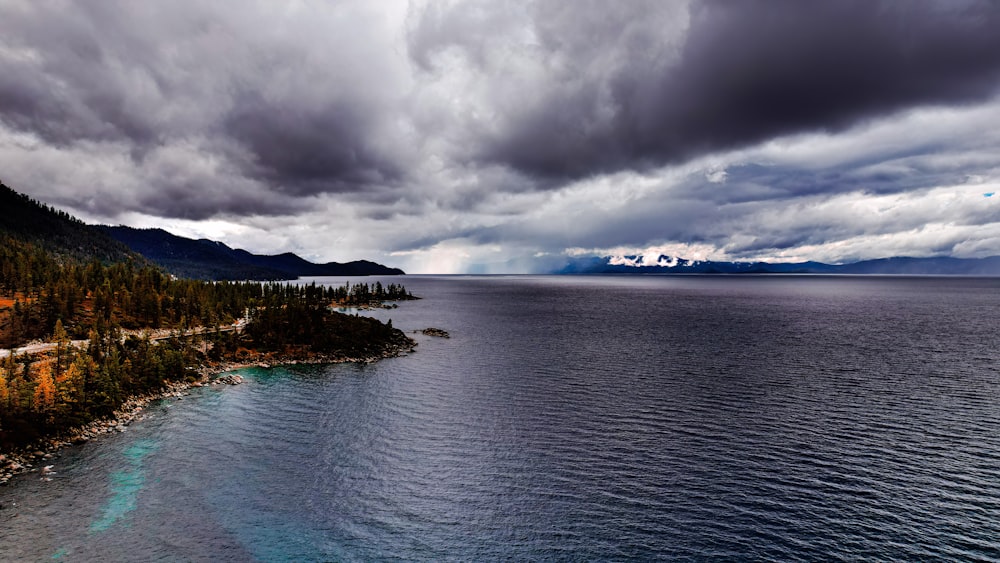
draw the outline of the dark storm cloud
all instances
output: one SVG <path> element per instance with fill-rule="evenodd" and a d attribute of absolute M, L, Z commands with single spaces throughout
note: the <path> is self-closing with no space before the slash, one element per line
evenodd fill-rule
<path fill-rule="evenodd" d="M 926 104 L 958 104 L 984 100 L 996 93 L 1000 74 L 1000 7 L 996 2 L 882 2 L 867 0 L 827 2 L 768 0 L 732 2 L 710 0 L 692 5 L 683 37 L 676 43 L 662 40 L 662 11 L 675 9 L 671 3 L 598 3 L 594 5 L 539 3 L 534 18 L 540 60 L 555 61 L 535 87 L 518 90 L 516 99 L 504 99 L 491 131 L 471 153 L 474 160 L 508 165 L 533 177 L 576 178 L 596 173 L 679 162 L 701 154 L 743 146 L 785 134 L 816 130 L 837 131 L 871 118 Z M 480 12 L 467 9 L 445 13 L 426 11 L 410 34 L 411 57 L 424 68 L 432 67 L 435 54 L 465 49 L 483 74 L 505 70 L 483 53 L 490 43 L 474 39 L 468 28 L 475 25 L 484 34 L 492 27 L 505 28 L 506 13 L 495 15 L 496 25 Z"/>
<path fill-rule="evenodd" d="M 295 195 L 336 191 L 354 191 L 369 185 L 383 185 L 400 180 L 403 173 L 398 163 L 368 144 L 368 133 L 373 127 L 371 115 L 348 103 L 330 103 L 318 108 L 270 102 L 252 93 L 239 97 L 223 122 L 223 129 L 227 135 L 250 151 L 259 175 L 273 181 L 280 190 Z"/>
<path fill-rule="evenodd" d="M 241 187 L 220 186 L 215 182 L 208 181 L 198 182 L 162 182 L 157 189 L 142 195 L 141 205 L 147 208 L 160 210 L 164 216 L 192 220 L 201 220 L 210 219 L 221 212 L 233 216 L 250 216 L 255 215 L 272 216 L 289 215 L 309 210 L 309 201 L 305 199 L 283 197 L 265 190 L 245 186 Z M 110 210 L 105 210 L 105 214 L 110 214 Z M 240 197 L 233 197 L 238 192 Z"/>

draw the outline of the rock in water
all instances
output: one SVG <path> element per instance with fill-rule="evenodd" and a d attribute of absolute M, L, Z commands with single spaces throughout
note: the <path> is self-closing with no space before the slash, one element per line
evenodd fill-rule
<path fill-rule="evenodd" d="M 429 327 L 419 331 L 424 334 L 430 336 L 445 338 L 451 338 L 448 332 L 442 329 Z"/>
<path fill-rule="evenodd" d="M 221 384 L 236 385 L 240 384 L 244 382 L 244 380 L 242 376 L 235 374 L 228 374 L 220 377 L 213 381 L 213 383 Z"/>

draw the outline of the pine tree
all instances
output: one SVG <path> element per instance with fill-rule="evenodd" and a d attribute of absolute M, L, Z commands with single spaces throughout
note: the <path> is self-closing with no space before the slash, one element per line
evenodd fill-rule
<path fill-rule="evenodd" d="M 53 339 L 56 343 L 56 348 L 55 377 L 59 378 L 63 371 L 64 362 L 67 351 L 67 347 L 70 341 L 69 337 L 64 328 L 61 320 L 57 318 L 53 332 Z"/>
<path fill-rule="evenodd" d="M 70 366 L 61 381 L 62 386 L 61 395 L 67 403 L 79 405 L 81 410 L 86 407 L 88 385 L 93 379 L 97 367 L 93 359 L 88 354 L 79 354 Z"/>

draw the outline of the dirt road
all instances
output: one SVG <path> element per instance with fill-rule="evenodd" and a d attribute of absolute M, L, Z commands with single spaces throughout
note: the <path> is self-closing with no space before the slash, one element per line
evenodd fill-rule
<path fill-rule="evenodd" d="M 58 344 L 54 342 L 46 342 L 42 343 L 34 343 L 21 347 L 13 349 L 15 355 L 28 354 L 39 354 L 55 350 Z M 220 332 L 227 332 L 240 331 L 245 325 L 246 321 L 242 319 L 233 324 L 218 328 Z M 151 340 L 153 342 L 165 340 L 174 336 L 174 331 L 157 331 L 152 333 Z M 196 327 L 185 332 L 185 336 L 191 336 L 214 332 L 214 329 L 210 327 Z M 76 340 L 70 341 L 70 345 L 80 349 L 90 341 L 86 340 Z M 0 359 L 8 357 L 11 353 L 11 349 L 0 349 Z"/>

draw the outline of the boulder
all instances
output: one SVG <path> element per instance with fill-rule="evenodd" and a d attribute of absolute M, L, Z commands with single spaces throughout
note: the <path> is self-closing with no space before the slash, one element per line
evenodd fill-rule
<path fill-rule="evenodd" d="M 429 327 L 422 330 L 421 332 L 426 335 L 431 336 L 443 338 L 451 338 L 448 332 L 442 329 Z"/>

